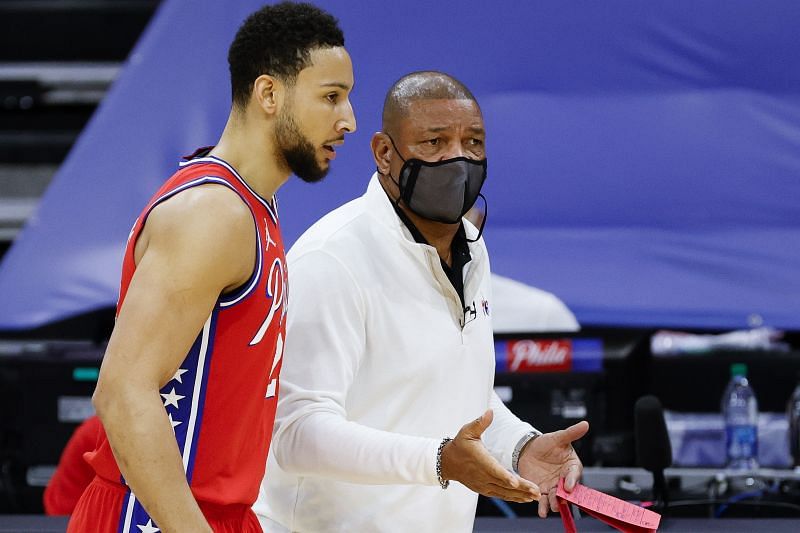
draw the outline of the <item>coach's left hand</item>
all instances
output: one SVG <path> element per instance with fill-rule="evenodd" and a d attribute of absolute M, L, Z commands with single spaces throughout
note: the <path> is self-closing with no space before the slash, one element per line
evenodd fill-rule
<path fill-rule="evenodd" d="M 571 444 L 582 437 L 588 432 L 589 426 L 588 422 L 582 421 L 563 430 L 542 434 L 524 447 L 520 456 L 518 467 L 520 476 L 537 484 L 542 492 L 539 500 L 538 513 L 541 518 L 547 517 L 548 507 L 554 512 L 558 511 L 556 495 L 557 488 L 560 478 L 565 478 L 564 487 L 566 491 L 571 492 L 582 474 L 582 464 Z"/>

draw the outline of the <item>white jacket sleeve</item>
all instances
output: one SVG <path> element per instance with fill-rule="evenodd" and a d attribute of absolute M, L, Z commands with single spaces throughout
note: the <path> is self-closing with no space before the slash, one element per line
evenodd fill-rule
<path fill-rule="evenodd" d="M 506 407 L 494 391 L 491 392 L 489 408 L 493 410 L 493 419 L 492 423 L 482 436 L 482 440 L 489 451 L 506 469 L 512 470 L 512 455 L 515 447 L 522 437 L 534 429 L 530 424 L 523 422 Z"/>
<path fill-rule="evenodd" d="M 362 361 L 366 346 L 365 305 L 360 288 L 346 267 L 334 257 L 323 251 L 309 251 L 289 263 L 289 302 L 286 345 L 280 379 L 280 395 L 271 450 L 282 469 L 294 474 L 333 478 L 341 481 L 368 484 L 437 484 L 435 465 L 439 441 L 435 439 L 396 434 L 367 427 L 348 420 L 346 406 L 349 389 Z"/>

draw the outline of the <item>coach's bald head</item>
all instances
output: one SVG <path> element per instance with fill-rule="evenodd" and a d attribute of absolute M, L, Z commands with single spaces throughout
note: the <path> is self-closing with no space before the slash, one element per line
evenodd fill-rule
<path fill-rule="evenodd" d="M 405 75 L 393 84 L 387 93 L 384 102 L 382 116 L 382 130 L 390 134 L 396 131 L 400 120 L 408 118 L 411 104 L 423 100 L 469 100 L 479 109 L 477 102 L 473 94 L 462 82 L 447 74 L 436 71 L 419 71 Z"/>

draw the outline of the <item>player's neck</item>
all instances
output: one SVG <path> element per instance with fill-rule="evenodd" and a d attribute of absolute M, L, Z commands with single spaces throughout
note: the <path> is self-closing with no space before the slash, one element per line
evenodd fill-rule
<path fill-rule="evenodd" d="M 265 199 L 271 199 L 279 187 L 288 180 L 290 173 L 285 163 L 275 156 L 272 129 L 266 124 L 256 124 L 257 119 L 247 119 L 233 110 L 219 141 L 210 154 L 218 157 L 224 160 L 234 167 L 241 176 L 255 192 Z"/>

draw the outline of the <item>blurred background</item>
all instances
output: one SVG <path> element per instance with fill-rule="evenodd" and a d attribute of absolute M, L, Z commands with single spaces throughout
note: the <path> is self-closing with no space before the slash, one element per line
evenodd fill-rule
<path fill-rule="evenodd" d="M 497 389 L 515 412 L 545 432 L 588 418 L 593 428 L 580 447 L 588 484 L 629 499 L 647 499 L 652 482 L 637 451 L 635 403 L 642 395 L 655 395 L 663 406 L 671 452 L 667 478 L 674 500 L 705 502 L 686 506 L 686 514 L 798 516 L 797 443 L 791 398 L 800 370 L 800 19 L 800 4 L 792 0 L 555 2 L 549 1 L 354 2 L 330 0 L 314 2 L 339 17 L 354 64 L 356 84 L 352 97 L 359 130 L 348 137 L 325 181 L 311 186 L 292 179 L 278 194 L 286 246 L 324 213 L 363 193 L 374 168 L 367 143 L 378 128 L 384 93 L 396 79 L 413 70 L 442 70 L 462 80 L 477 95 L 488 130 L 488 214 L 485 237 L 501 290 L 495 291 Z M 0 0 L 0 513 L 41 513 L 42 493 L 73 430 L 92 413 L 90 397 L 113 321 L 125 240 L 136 215 L 185 154 L 217 140 L 230 110 L 226 50 L 240 22 L 263 2 L 163 0 Z M 725 403 L 736 386 L 757 399 L 757 451 L 747 468 L 727 469 Z M 557 297 L 578 322 L 543 319 L 542 300 Z M 532 514 L 534 510 L 481 499 L 479 515 Z"/>

